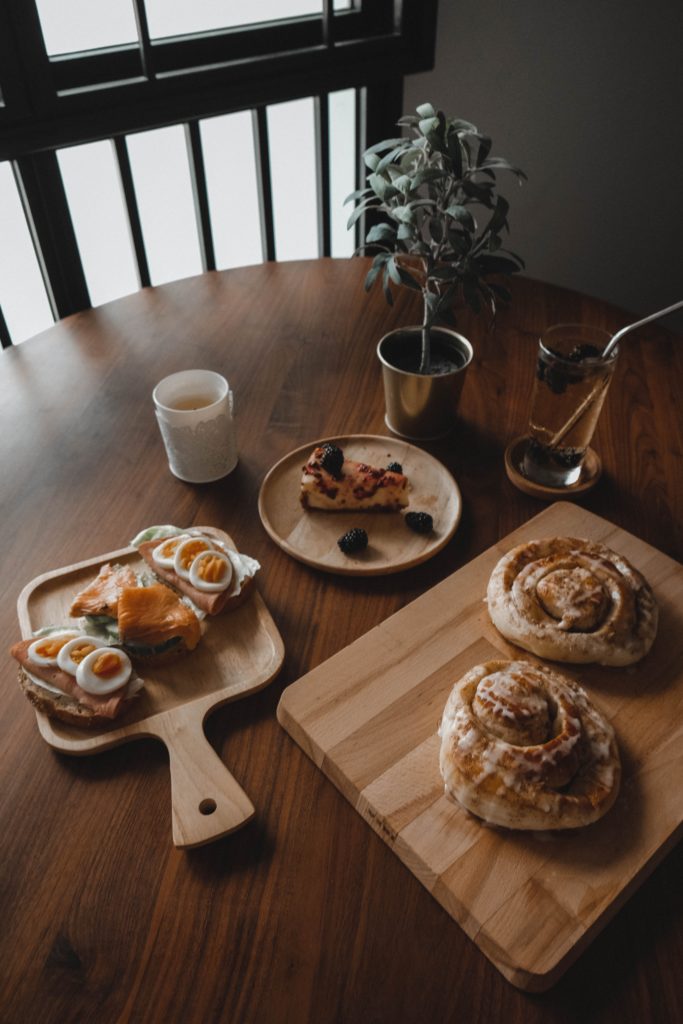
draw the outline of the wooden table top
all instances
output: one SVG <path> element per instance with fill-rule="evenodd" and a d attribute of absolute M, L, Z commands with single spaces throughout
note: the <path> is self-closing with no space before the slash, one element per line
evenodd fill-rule
<path fill-rule="evenodd" d="M 419 318 L 414 296 L 402 293 L 390 310 L 380 292 L 363 293 L 365 260 L 325 260 L 267 265 L 205 275 L 144 291 L 70 318 L 0 356 L 0 533 L 4 593 L 0 629 L 5 651 L 18 636 L 15 601 L 23 584 L 45 571 L 122 547 L 140 528 L 153 523 L 211 524 L 224 529 L 263 565 L 258 586 L 285 640 L 285 667 L 266 689 L 212 713 L 205 726 L 209 740 L 256 805 L 256 818 L 243 829 L 210 845 L 184 852 L 171 845 L 169 765 L 162 745 L 144 740 L 83 759 L 57 754 L 40 739 L 33 712 L 15 683 L 14 663 L 6 656 L 2 676 L 0 828 L 0 1019 L 4 1023 L 89 1021 L 278 1022 L 559 1021 L 671 1021 L 683 1018 L 680 976 L 683 947 L 680 845 L 656 870 L 553 989 L 537 996 L 512 988 L 280 727 L 274 713 L 283 688 L 448 576 L 546 506 L 512 487 L 503 469 L 504 446 L 526 426 L 537 336 L 550 323 L 584 321 L 614 331 L 629 321 L 625 313 L 592 299 L 530 280 L 514 280 L 512 306 L 501 312 L 493 334 L 464 312 L 458 323 L 476 349 L 461 400 L 461 424 L 450 439 L 423 446 L 452 470 L 463 495 L 463 517 L 454 538 L 436 558 L 398 575 L 359 579 L 328 575 L 291 559 L 271 541 L 257 518 L 257 496 L 265 473 L 280 457 L 312 439 L 343 433 L 386 434 L 376 343 L 384 332 Z M 683 341 L 656 324 L 627 339 L 593 443 L 605 466 L 600 483 L 580 504 L 683 561 Z M 236 397 L 240 462 L 233 474 L 216 484 L 186 485 L 169 473 L 153 412 L 151 390 L 161 376 L 198 365 L 227 375 Z"/>

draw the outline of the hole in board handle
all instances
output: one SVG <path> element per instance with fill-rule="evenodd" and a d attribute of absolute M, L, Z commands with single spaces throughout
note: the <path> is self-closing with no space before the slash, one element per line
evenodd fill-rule
<path fill-rule="evenodd" d="M 217 808 L 216 801 L 210 798 L 206 798 L 200 802 L 198 808 L 201 814 L 205 815 L 209 815 L 215 812 Z"/>

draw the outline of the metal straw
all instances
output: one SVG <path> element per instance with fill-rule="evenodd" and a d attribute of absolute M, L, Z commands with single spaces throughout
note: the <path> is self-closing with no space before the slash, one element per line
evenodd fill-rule
<path fill-rule="evenodd" d="M 627 333 L 654 320 L 658 319 L 683 307 L 683 300 L 648 316 L 623 328 L 616 332 L 608 343 L 602 355 L 602 359 L 607 359 L 622 337 Z"/>
<path fill-rule="evenodd" d="M 608 382 L 600 381 L 563 426 L 556 432 L 547 445 L 548 449 L 554 449 L 576 424 L 606 388 Z M 613 335 L 602 353 L 601 359 L 607 359 L 623 336 L 629 332 L 654 320 L 658 319 L 683 307 L 683 300 L 650 315 L 621 329 Z"/>

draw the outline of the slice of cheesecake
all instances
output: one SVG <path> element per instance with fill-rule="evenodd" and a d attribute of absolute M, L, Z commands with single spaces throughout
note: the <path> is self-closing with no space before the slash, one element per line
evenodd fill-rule
<path fill-rule="evenodd" d="M 378 468 L 346 458 L 337 446 L 329 444 L 315 448 L 303 469 L 300 497 L 301 503 L 306 510 L 316 509 L 332 511 L 399 511 L 409 505 L 409 485 L 407 477 L 403 473 L 383 468 Z"/>

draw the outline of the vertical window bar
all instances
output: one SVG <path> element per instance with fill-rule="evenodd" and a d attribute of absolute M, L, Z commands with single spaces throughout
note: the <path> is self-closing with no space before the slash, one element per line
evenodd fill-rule
<path fill-rule="evenodd" d="M 319 256 L 328 257 L 331 253 L 330 183 L 329 136 L 329 95 L 325 93 L 314 98 L 315 108 L 315 130 L 318 221 L 318 246 Z"/>
<path fill-rule="evenodd" d="M 196 119 L 184 125 L 188 154 L 196 220 L 200 244 L 202 264 L 204 271 L 216 269 L 216 265 L 203 154 L 199 124 Z"/>
<path fill-rule="evenodd" d="M 149 287 L 151 283 L 150 275 L 141 223 L 126 140 L 123 135 L 112 140 L 117 160 L 122 189 L 127 211 L 129 228 L 136 259 L 137 272 L 140 287 Z"/>
<path fill-rule="evenodd" d="M 262 106 L 252 111 L 252 121 L 254 137 L 256 170 L 262 243 L 264 257 L 268 262 L 276 259 L 275 249 L 274 222 L 269 147 L 266 109 Z"/>
<path fill-rule="evenodd" d="M 362 151 L 383 139 L 393 137 L 398 133 L 397 122 L 402 115 L 403 91 L 403 78 L 398 75 L 368 87 L 362 87 L 361 113 L 362 123 L 360 135 Z M 358 219 L 361 224 L 361 237 L 364 241 L 369 229 L 382 220 L 374 210 L 370 210 Z"/>
<path fill-rule="evenodd" d="M 133 0 L 136 21 L 138 33 L 142 70 L 145 77 L 150 80 L 154 77 L 152 49 L 144 0 Z"/>
<path fill-rule="evenodd" d="M 365 187 L 365 167 L 363 159 L 365 132 L 365 89 L 355 88 L 355 163 L 356 169 L 355 190 Z M 360 246 L 364 237 L 361 232 L 363 216 L 354 223 L 354 245 L 356 249 Z M 349 214 L 352 208 L 350 206 Z"/>
<path fill-rule="evenodd" d="M 323 0 L 323 44 L 327 47 L 334 47 L 334 21 L 333 0 Z"/>
<path fill-rule="evenodd" d="M 16 182 L 53 315 L 57 319 L 90 307 L 91 303 L 56 154 L 52 152 L 41 152 L 17 159 L 12 164 Z"/>
<path fill-rule="evenodd" d="M 1 306 L 0 309 L 0 343 L 3 350 L 11 346 L 12 346 L 12 341 Z"/>

